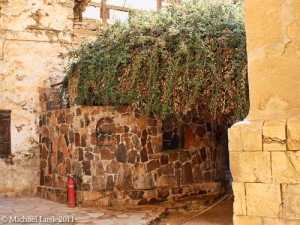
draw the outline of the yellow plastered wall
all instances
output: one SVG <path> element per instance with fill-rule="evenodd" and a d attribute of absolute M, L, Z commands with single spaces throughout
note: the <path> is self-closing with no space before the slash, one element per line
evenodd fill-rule
<path fill-rule="evenodd" d="M 234 207 L 234 225 L 300 225 L 300 98 L 300 0 L 245 0 L 245 10 L 250 93 L 250 113 L 244 121 L 237 123 L 229 129 L 229 144 L 231 172 L 233 177 Z"/>

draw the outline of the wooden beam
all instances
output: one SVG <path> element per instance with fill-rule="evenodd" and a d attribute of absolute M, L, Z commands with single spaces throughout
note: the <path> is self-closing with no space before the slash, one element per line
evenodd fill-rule
<path fill-rule="evenodd" d="M 101 3 L 91 1 L 88 5 L 88 6 L 97 7 L 101 8 Z"/>
<path fill-rule="evenodd" d="M 83 14 L 81 9 L 79 9 L 79 21 L 82 22 L 83 20 Z"/>
<path fill-rule="evenodd" d="M 102 23 L 105 25 L 107 25 L 107 18 L 108 20 L 107 16 L 108 17 L 107 13 L 107 9 L 106 0 L 101 0 L 101 7 L 100 11 L 101 9 L 100 14 L 102 19 Z"/>
<path fill-rule="evenodd" d="M 181 3 L 181 0 L 161 0 L 162 2 L 173 3 Z"/>
<path fill-rule="evenodd" d="M 157 11 L 161 11 L 160 10 L 162 7 L 162 0 L 156 0 L 157 2 Z"/>
<path fill-rule="evenodd" d="M 87 6 L 88 5 L 89 6 L 100 8 L 100 16 L 102 20 L 102 24 L 107 25 L 107 21 L 109 18 L 110 10 L 113 10 L 125 12 L 129 12 L 131 10 L 135 10 L 130 8 L 119 6 L 111 5 L 107 4 L 107 0 L 101 0 L 101 3 L 96 2 L 89 0 L 83 0 L 83 2 L 88 2 Z M 162 7 L 163 9 L 162 2 L 175 3 L 179 3 L 182 1 L 180 0 L 156 0 L 157 4 L 157 11 L 160 11 Z M 80 21 L 82 21 L 82 18 L 79 18 Z M 79 17 L 81 17 L 80 14 Z"/>
<path fill-rule="evenodd" d="M 115 10 L 119 11 L 128 12 L 131 10 L 130 8 L 118 6 L 110 5 L 106 5 L 107 9 Z"/>

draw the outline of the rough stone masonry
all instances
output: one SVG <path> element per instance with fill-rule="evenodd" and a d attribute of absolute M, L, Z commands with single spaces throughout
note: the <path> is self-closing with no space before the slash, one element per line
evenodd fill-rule
<path fill-rule="evenodd" d="M 210 193 L 218 195 L 226 192 L 224 148 L 219 148 L 210 125 L 196 114 L 191 114 L 180 121 L 174 118 L 162 120 L 154 116 L 146 117 L 137 112 L 125 107 L 117 109 L 113 107 L 85 106 L 76 106 L 66 109 L 49 110 L 40 115 L 40 125 L 41 179 L 40 177 L 39 195 L 52 200 L 66 202 L 67 173 L 71 173 L 81 178 L 77 183 L 77 204 L 87 206 L 105 206 L 129 204 L 147 204 L 194 195 Z M 182 145 L 176 145 L 181 138 L 184 140 Z M 170 145 L 163 144 L 164 142 L 174 143 Z"/>

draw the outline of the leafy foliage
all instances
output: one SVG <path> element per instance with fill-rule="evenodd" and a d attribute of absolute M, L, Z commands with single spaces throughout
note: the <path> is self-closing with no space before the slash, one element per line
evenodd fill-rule
<path fill-rule="evenodd" d="M 179 5 L 173 5 L 163 10 L 159 13 L 149 12 L 131 12 L 129 22 L 117 22 L 112 26 L 100 28 L 102 30 L 101 34 L 95 42 L 85 44 L 70 54 L 71 58 L 62 90 L 67 92 L 71 76 L 76 76 L 78 80 L 77 90 L 79 103 L 83 104 L 89 102 L 95 105 L 130 105 L 139 109 L 145 113 L 152 112 L 161 116 L 165 117 L 171 114 L 183 115 L 193 108 L 200 109 L 204 114 L 217 121 L 242 119 L 248 111 L 247 56 L 242 4 L 228 4 L 217 1 L 199 1 L 195 3 L 186 3 Z"/>

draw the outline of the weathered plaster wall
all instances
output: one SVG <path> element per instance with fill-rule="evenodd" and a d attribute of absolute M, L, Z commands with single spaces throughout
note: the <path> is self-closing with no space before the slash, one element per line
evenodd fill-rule
<path fill-rule="evenodd" d="M 300 116 L 299 112 L 300 104 L 300 56 L 299 52 L 300 44 L 299 40 L 300 36 L 300 6 L 298 0 L 245 0 L 245 8 L 248 56 L 249 60 L 249 75 L 251 108 L 247 119 L 234 125 L 229 131 L 229 143 L 231 170 L 233 177 L 233 190 L 235 198 L 234 207 L 234 225 L 295 225 L 300 224 L 300 143 Z"/>
<path fill-rule="evenodd" d="M 247 36 L 247 45 L 249 66 L 250 102 L 251 104 L 250 119 L 258 117 L 270 118 L 270 116 L 278 118 L 284 118 L 298 115 L 300 108 L 300 81 L 299 77 L 300 57 L 299 49 L 300 33 L 299 25 L 300 19 L 300 8 L 298 0 L 272 0 L 260 1 L 256 0 L 252 1 L 245 1 L 245 12 Z"/>
<path fill-rule="evenodd" d="M 39 108 L 39 89 L 49 86 L 49 84 L 61 80 L 64 61 L 64 57 L 71 48 L 73 23 L 73 11 L 74 3 L 70 0 L 0 0 L 0 7 L 0 109 L 7 109 L 12 110 L 11 115 L 11 132 L 12 152 L 14 165 L 0 164 L 0 193 L 32 193 L 35 185 L 38 181 L 39 175 L 38 127 L 37 127 Z M 27 178 L 21 181 L 16 188 L 11 185 L 15 180 L 19 180 L 20 177 Z"/>

